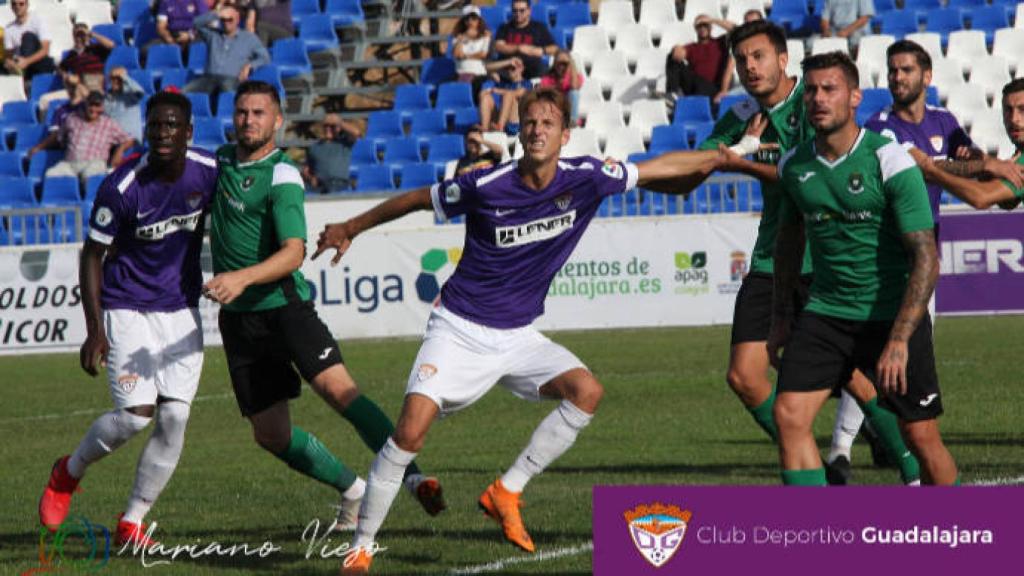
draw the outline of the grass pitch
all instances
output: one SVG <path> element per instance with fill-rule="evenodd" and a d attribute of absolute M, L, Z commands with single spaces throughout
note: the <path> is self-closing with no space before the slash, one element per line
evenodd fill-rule
<path fill-rule="evenodd" d="M 386 550 L 375 562 L 374 574 L 468 574 L 490 563 L 492 574 L 589 574 L 591 486 L 597 484 L 778 484 L 777 453 L 724 383 L 729 327 L 563 332 L 552 336 L 586 361 L 608 390 L 601 411 L 573 448 L 527 488 L 523 516 L 541 554 L 553 556 L 539 561 L 506 562 L 528 557 L 503 541 L 499 527 L 476 510 L 478 494 L 510 464 L 553 403 L 530 404 L 497 388 L 470 409 L 436 424 L 418 461 L 426 472 L 441 476 L 450 509 L 437 518 L 428 518 L 408 494 L 400 493 L 379 537 Z M 324 535 L 338 497 L 333 490 L 302 477 L 256 446 L 234 403 L 222 350 L 210 348 L 179 468 L 147 519 L 160 523 L 155 536 L 167 545 L 247 544 L 254 550 L 268 542 L 278 549 L 264 558 L 242 554 L 188 558 L 186 553 L 171 563 L 145 569 L 138 557 L 112 555 L 96 574 L 336 575 L 341 558 L 330 554 L 348 541 L 347 534 Z M 40 542 L 36 506 L 54 458 L 73 449 L 95 416 L 110 408 L 104 380 L 87 378 L 78 366 L 77 354 L 0 358 L 4 402 L 0 406 L 0 496 L 0 574 L 19 574 L 40 566 L 39 557 L 55 550 L 52 536 Z M 1024 330 L 1024 317 L 940 319 L 936 332 L 937 359 L 947 413 L 941 421 L 943 433 L 967 483 L 1024 477 L 1022 377 L 1010 345 Z M 363 390 L 395 417 L 419 340 L 342 342 L 343 354 Z M 135 463 L 148 431 L 91 468 L 72 506 L 72 514 L 111 528 L 131 489 Z M 338 456 L 364 476 L 373 457 L 344 420 L 336 416 L 308 388 L 292 406 L 293 421 L 319 436 Z M 854 445 L 854 484 L 897 483 L 898 472 L 872 468 L 866 444 Z M 86 572 L 88 551 L 85 539 L 73 535 L 64 542 L 64 573 Z M 835 404 L 828 404 L 815 428 L 823 451 L 829 443 Z M 309 544 L 312 520 L 321 519 L 319 538 Z M 93 566 L 102 564 L 102 537 Z"/>

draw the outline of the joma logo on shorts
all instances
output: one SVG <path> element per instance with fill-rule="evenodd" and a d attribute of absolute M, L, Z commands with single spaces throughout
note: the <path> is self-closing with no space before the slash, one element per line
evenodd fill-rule
<path fill-rule="evenodd" d="M 499 227 L 495 228 L 497 246 L 504 248 L 518 246 L 545 240 L 555 237 L 573 227 L 576 215 L 576 209 L 564 214 L 552 217 L 544 218 L 521 224 L 512 226 Z"/>

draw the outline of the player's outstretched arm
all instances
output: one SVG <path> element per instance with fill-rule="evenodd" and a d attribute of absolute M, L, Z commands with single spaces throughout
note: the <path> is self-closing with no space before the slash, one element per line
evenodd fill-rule
<path fill-rule="evenodd" d="M 773 280 L 774 278 L 772 320 L 767 341 L 767 348 L 770 362 L 778 370 L 780 363 L 779 349 L 786 345 L 790 335 L 791 326 L 795 311 L 793 306 L 794 296 L 802 265 L 805 246 L 805 235 L 802 215 L 793 208 L 780 217 L 773 257 L 774 265 Z"/>
<path fill-rule="evenodd" d="M 276 252 L 258 264 L 241 269 L 218 274 L 203 286 L 203 293 L 206 297 L 223 304 L 228 304 L 241 295 L 248 286 L 271 283 L 287 276 L 299 268 L 304 260 L 305 250 L 305 243 L 303 238 L 286 238 Z"/>
<path fill-rule="evenodd" d="M 80 349 L 80 364 L 84 371 L 93 376 L 97 375 L 98 367 L 105 366 L 109 350 L 109 346 L 104 327 L 100 299 L 102 276 L 102 261 L 109 247 L 91 239 L 86 239 L 80 256 L 79 275 L 83 311 L 85 316 L 87 336 Z"/>
<path fill-rule="evenodd" d="M 939 274 L 938 258 L 933 230 L 927 229 L 903 234 L 902 241 L 912 260 L 912 266 L 902 302 L 889 336 L 889 340 L 878 361 L 877 372 L 883 392 L 904 395 L 907 391 L 906 367 L 908 356 L 908 341 L 927 312 L 928 304 L 934 290 Z"/>
<path fill-rule="evenodd" d="M 956 165 L 948 163 L 938 163 L 932 160 L 928 155 L 916 148 L 911 148 L 910 154 L 921 169 L 925 179 L 941 186 L 976 209 L 987 209 L 997 204 L 1017 200 L 1016 192 L 1002 180 L 993 180 L 981 181 L 967 178 L 948 172 L 945 168 Z"/>
<path fill-rule="evenodd" d="M 344 222 L 326 225 L 319 238 L 317 248 L 311 259 L 315 259 L 326 250 L 334 248 L 336 252 L 331 261 L 332 266 L 337 264 L 357 235 L 378 225 L 391 221 L 418 210 L 431 210 L 433 206 L 429 187 L 424 187 L 390 198 L 371 209 Z"/>
<path fill-rule="evenodd" d="M 669 152 L 638 164 L 638 185 L 644 188 L 667 194 L 688 194 L 712 173 L 718 169 L 723 157 L 719 151 L 711 150 L 707 151 L 681 151 Z"/>

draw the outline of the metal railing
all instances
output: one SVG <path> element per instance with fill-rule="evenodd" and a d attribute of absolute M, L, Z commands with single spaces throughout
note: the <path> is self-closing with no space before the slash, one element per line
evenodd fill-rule
<path fill-rule="evenodd" d="M 0 209 L 0 246 L 11 246 L 66 243 L 67 242 L 81 242 L 83 238 L 83 209 L 81 205 L 66 205 L 62 206 L 49 206 L 9 208 Z"/>

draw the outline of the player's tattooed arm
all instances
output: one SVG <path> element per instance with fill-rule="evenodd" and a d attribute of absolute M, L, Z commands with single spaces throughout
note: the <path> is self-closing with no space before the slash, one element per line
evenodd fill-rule
<path fill-rule="evenodd" d="M 80 256 L 79 275 L 79 282 L 82 295 L 82 305 L 86 323 L 87 336 L 80 349 L 80 364 L 84 371 L 93 376 L 97 375 L 99 366 L 105 365 L 109 347 L 103 321 L 100 299 L 102 276 L 102 262 L 109 247 L 91 239 L 86 239 Z"/>
<path fill-rule="evenodd" d="M 357 235 L 378 225 L 391 221 L 418 210 L 431 210 L 433 206 L 429 187 L 424 187 L 393 197 L 362 213 L 344 222 L 331 224 L 327 224 L 319 236 L 317 248 L 310 259 L 315 259 L 326 250 L 334 248 L 336 252 L 331 261 L 331 265 L 336 265 Z"/>
<path fill-rule="evenodd" d="M 878 366 L 878 374 L 882 390 L 887 393 L 906 394 L 907 388 L 906 369 L 908 354 L 908 342 L 927 312 L 928 304 L 933 293 L 939 272 L 938 260 L 934 235 L 931 229 L 902 234 L 903 243 L 913 262 L 901 306 L 892 327 L 888 342 L 879 359 Z"/>
<path fill-rule="evenodd" d="M 803 218 L 798 214 L 794 214 L 786 219 L 780 219 L 776 237 L 774 252 L 774 284 L 771 328 L 769 332 L 767 344 L 769 360 L 777 369 L 780 363 L 779 350 L 789 339 L 792 320 L 795 313 L 794 305 L 794 295 L 799 278 L 805 246 L 805 236 Z"/>
<path fill-rule="evenodd" d="M 997 204 L 1014 200 L 1016 196 L 1015 192 L 1003 180 L 990 180 L 982 181 L 955 175 L 947 171 L 931 158 L 917 148 L 911 148 L 909 152 L 920 168 L 926 180 L 939 185 L 976 209 L 987 209 Z"/>

